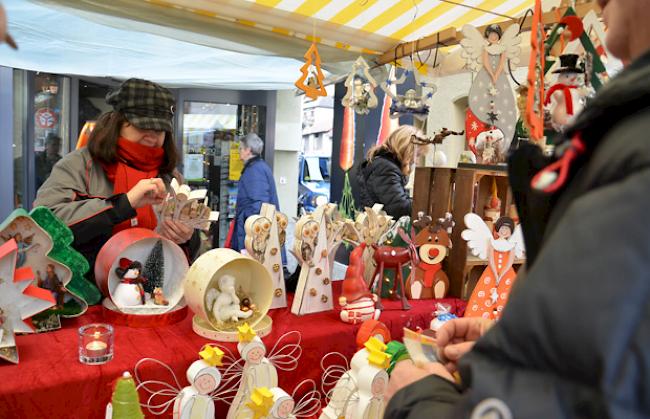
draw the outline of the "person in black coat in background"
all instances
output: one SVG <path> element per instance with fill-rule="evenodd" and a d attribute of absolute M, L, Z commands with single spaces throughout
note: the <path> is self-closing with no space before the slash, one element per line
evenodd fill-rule
<path fill-rule="evenodd" d="M 479 318 L 452 319 L 438 333 L 439 354 L 444 363 L 430 363 L 418 368 L 409 361 L 399 362 L 391 374 L 386 419 L 467 417 L 476 418 L 650 418 L 650 229 L 648 219 L 650 176 L 650 30 L 650 0 L 599 0 L 608 29 L 606 43 L 611 53 L 630 64 L 597 94 L 560 138 L 552 157 L 547 157 L 533 144 L 523 144 L 508 160 L 511 185 L 521 220 L 527 251 L 526 273 L 518 278 L 500 321 L 492 326 Z M 450 373 L 458 368 L 460 384 L 455 383 Z"/>
<path fill-rule="evenodd" d="M 406 215 L 410 216 L 412 212 L 412 200 L 405 188 L 415 155 L 415 146 L 412 140 L 412 136 L 423 137 L 421 131 L 411 125 L 403 125 L 392 132 L 385 142 L 370 149 L 367 154 L 367 158 L 361 165 L 357 173 L 357 182 L 359 187 L 360 199 L 359 203 L 361 208 L 370 207 L 378 203 L 384 205 L 383 209 L 389 215 L 396 219 Z"/>

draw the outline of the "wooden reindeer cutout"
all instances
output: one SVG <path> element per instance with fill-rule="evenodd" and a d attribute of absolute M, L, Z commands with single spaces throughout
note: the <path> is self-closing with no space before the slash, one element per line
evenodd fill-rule
<path fill-rule="evenodd" d="M 449 280 L 446 274 L 442 269 L 442 263 L 452 245 L 447 228 L 451 229 L 449 223 L 450 219 L 440 219 L 435 225 L 427 224 L 413 239 L 413 230 L 411 240 L 404 235 L 401 237 L 418 249 L 419 262 L 413 268 L 406 285 L 406 293 L 409 299 L 421 299 L 444 298 L 449 288 Z"/>
<path fill-rule="evenodd" d="M 371 292 L 375 288 L 377 283 L 380 284 L 376 293 L 378 296 L 382 296 L 382 288 L 385 269 L 391 269 L 395 270 L 395 281 L 393 287 L 389 292 L 393 297 L 401 299 L 402 303 L 402 307 L 405 311 L 411 308 L 406 298 L 405 291 L 404 279 L 402 275 L 402 269 L 404 265 L 410 262 L 413 266 L 417 266 L 418 262 L 417 252 L 412 245 L 407 248 L 403 248 L 388 246 L 383 246 L 371 245 L 374 249 L 373 258 L 377 266 L 372 276 L 373 282 L 370 288 Z M 384 309 L 380 298 L 376 305 L 380 309 Z M 398 283 L 400 286 L 400 291 L 398 295 L 397 288 Z"/>
<path fill-rule="evenodd" d="M 321 217 L 317 220 L 311 215 L 305 215 L 297 222 L 295 232 L 296 237 L 293 252 L 301 264 L 301 270 L 291 310 L 292 314 L 301 315 L 325 311 L 333 309 L 331 278 L 330 274 L 328 244 L 326 236 L 325 218 Z"/>

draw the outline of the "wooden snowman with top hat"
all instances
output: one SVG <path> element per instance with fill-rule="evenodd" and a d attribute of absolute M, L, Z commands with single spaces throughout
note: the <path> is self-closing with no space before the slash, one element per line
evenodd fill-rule
<path fill-rule="evenodd" d="M 576 54 L 565 54 L 560 56 L 561 67 L 552 72 L 558 75 L 555 84 L 550 87 L 546 94 L 545 104 L 550 113 L 553 129 L 559 132 L 563 131 L 575 118 L 582 110 L 585 104 L 586 93 L 584 90 L 582 76 L 585 72 L 578 65 L 579 56 Z"/>

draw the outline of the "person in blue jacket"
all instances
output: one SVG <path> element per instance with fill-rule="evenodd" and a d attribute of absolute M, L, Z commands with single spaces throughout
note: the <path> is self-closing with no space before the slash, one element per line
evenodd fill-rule
<path fill-rule="evenodd" d="M 275 183 L 271 169 L 261 157 L 263 142 L 256 134 L 250 133 L 241 139 L 239 147 L 240 158 L 244 161 L 244 167 L 238 185 L 238 190 L 234 231 L 231 245 L 232 249 L 239 251 L 245 247 L 245 220 L 252 215 L 259 214 L 262 204 L 267 203 L 273 204 L 278 212 L 280 209 Z"/>

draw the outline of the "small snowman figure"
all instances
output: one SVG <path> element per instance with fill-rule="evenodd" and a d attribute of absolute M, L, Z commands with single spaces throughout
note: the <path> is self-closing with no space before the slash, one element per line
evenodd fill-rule
<path fill-rule="evenodd" d="M 141 276 L 142 268 L 142 264 L 137 261 L 133 261 L 127 258 L 121 258 L 119 262 L 119 266 L 115 269 L 115 273 L 120 280 L 120 282 L 112 293 L 112 299 L 116 306 L 121 307 L 137 306 L 145 304 L 145 293 L 143 285 L 147 280 Z"/>

